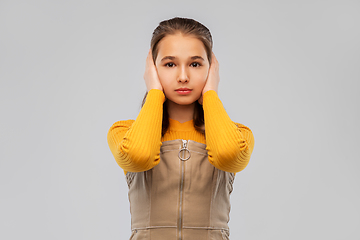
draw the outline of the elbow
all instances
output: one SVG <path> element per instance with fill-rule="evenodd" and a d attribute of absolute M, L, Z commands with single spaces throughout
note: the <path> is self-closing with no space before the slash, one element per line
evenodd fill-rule
<path fill-rule="evenodd" d="M 146 171 L 152 168 L 158 164 L 159 162 L 160 157 L 156 155 L 155 156 L 148 151 L 138 151 L 123 149 L 118 152 L 119 153 L 115 159 L 119 166 L 124 170 L 128 172 L 139 172 Z"/>
<path fill-rule="evenodd" d="M 235 173 L 244 170 L 247 166 L 250 160 L 251 155 L 253 151 L 254 145 L 254 137 L 250 129 L 243 127 L 238 137 L 232 141 L 228 139 L 228 141 L 219 141 L 216 151 L 211 152 L 211 157 L 209 154 L 209 161 L 217 168 L 224 171 L 231 172 Z"/>
<path fill-rule="evenodd" d="M 247 166 L 248 165 L 250 160 L 250 156 L 246 156 L 246 157 L 239 158 L 237 162 L 238 167 L 237 167 L 235 172 L 240 172 L 244 170 Z"/>
<path fill-rule="evenodd" d="M 228 172 L 232 172 L 234 173 L 239 172 L 245 169 L 248 164 L 250 160 L 251 152 L 249 148 L 245 147 L 246 148 L 226 149 L 221 151 L 215 156 L 212 157 L 218 161 L 213 161 L 213 165 L 219 169 Z"/>

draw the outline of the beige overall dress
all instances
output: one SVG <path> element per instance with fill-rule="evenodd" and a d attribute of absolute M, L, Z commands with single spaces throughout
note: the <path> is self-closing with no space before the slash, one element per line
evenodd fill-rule
<path fill-rule="evenodd" d="M 126 178 L 129 188 L 129 197 L 131 217 L 132 234 L 129 240 L 229 240 L 229 229 L 228 225 L 230 208 L 230 195 L 235 174 L 216 169 L 209 161 L 205 144 L 190 140 L 177 139 L 163 142 L 160 151 L 160 163 L 149 171 L 135 173 L 127 171 Z"/>

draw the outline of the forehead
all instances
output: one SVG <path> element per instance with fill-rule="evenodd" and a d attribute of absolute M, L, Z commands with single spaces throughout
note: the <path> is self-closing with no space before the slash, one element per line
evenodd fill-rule
<path fill-rule="evenodd" d="M 206 51 L 204 45 L 200 40 L 193 36 L 185 36 L 179 33 L 180 34 L 172 35 L 168 35 L 163 38 L 159 43 L 158 48 L 158 55 L 161 56 L 175 56 L 180 58 L 183 57 L 189 57 L 197 55 L 203 56 L 205 59 L 206 55 Z"/>

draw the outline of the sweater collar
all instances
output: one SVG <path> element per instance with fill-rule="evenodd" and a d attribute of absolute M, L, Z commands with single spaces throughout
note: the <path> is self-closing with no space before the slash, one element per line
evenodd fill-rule
<path fill-rule="evenodd" d="M 183 131 L 194 131 L 195 129 L 193 123 L 193 119 L 190 120 L 183 123 L 180 123 L 179 121 L 169 118 L 169 128 L 170 130 Z"/>

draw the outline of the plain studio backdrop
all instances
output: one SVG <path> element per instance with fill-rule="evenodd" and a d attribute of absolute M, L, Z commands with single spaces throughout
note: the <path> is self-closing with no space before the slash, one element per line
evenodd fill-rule
<path fill-rule="evenodd" d="M 0 239 L 62 239 L 128 239 L 130 235 L 130 217 L 126 181 L 122 170 L 116 163 L 107 145 L 107 133 L 112 124 L 119 120 L 136 119 L 146 90 L 143 75 L 152 32 L 159 22 L 176 16 L 193 18 L 203 23 L 211 30 L 214 41 L 214 52 L 220 63 L 219 96 L 230 118 L 251 128 L 255 137 L 255 148 L 249 164 L 245 170 L 236 175 L 231 201 L 230 227 L 231 239 L 257 240 L 360 239 L 359 143 L 360 99 L 360 2 L 355 0 L 320 1 L 316 0 L 276 1 L 257 0 L 237 1 L 79 1 L 24 1 L 0 0 L 0 93 L 1 115 L 0 134 L 1 138 L 0 173 Z"/>

